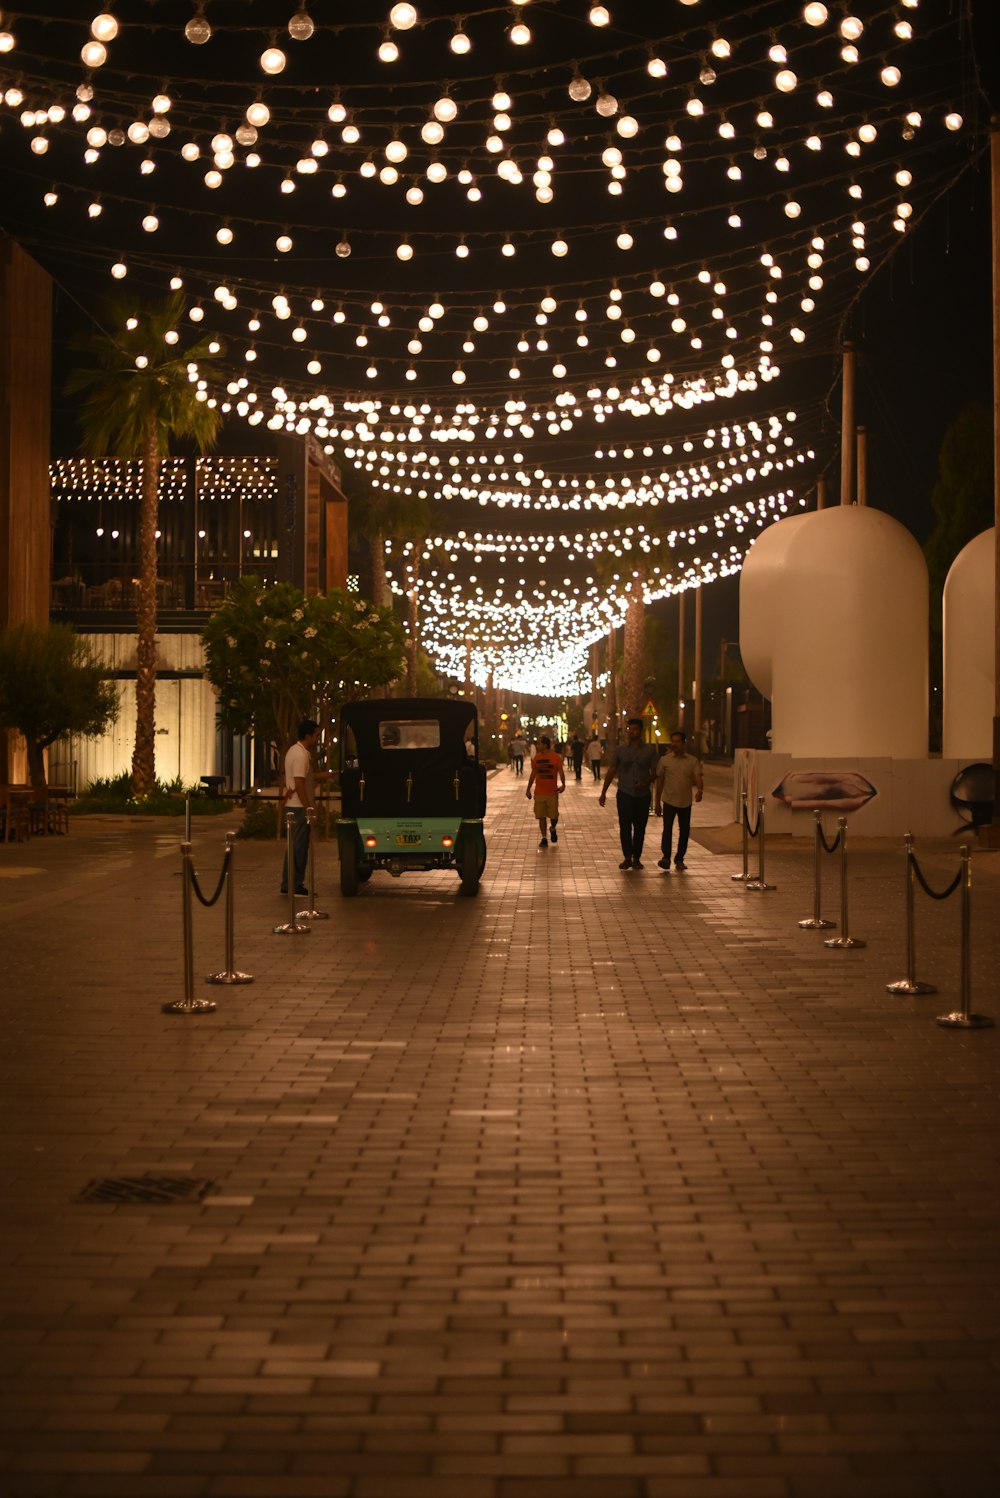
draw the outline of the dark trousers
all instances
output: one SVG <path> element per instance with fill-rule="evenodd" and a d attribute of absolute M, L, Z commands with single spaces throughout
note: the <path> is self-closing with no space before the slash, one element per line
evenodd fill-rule
<path fill-rule="evenodd" d="M 305 887 L 310 835 L 310 829 L 307 821 L 305 807 L 290 807 L 285 809 L 283 819 L 290 812 L 294 819 L 293 834 L 293 850 L 295 870 L 295 888 Z M 282 893 L 288 891 L 287 844 L 282 867 L 281 884 Z"/>
<path fill-rule="evenodd" d="M 678 807 L 666 803 L 662 805 L 663 822 L 661 846 L 663 858 L 669 862 L 671 854 L 671 844 L 675 817 L 678 825 L 678 839 L 676 855 L 676 862 L 683 862 L 688 845 L 692 812 L 692 806 Z"/>
<path fill-rule="evenodd" d="M 599 781 L 601 778 L 601 762 L 599 759 L 591 760 L 591 765 L 593 773 L 593 777 L 595 781 Z"/>
<path fill-rule="evenodd" d="M 514 755 L 512 758 L 512 762 L 516 775 L 523 775 L 523 756 L 518 756 Z"/>
<path fill-rule="evenodd" d="M 638 797 L 619 791 L 616 798 L 622 854 L 626 858 L 641 858 L 645 833 L 650 811 L 650 796 L 648 792 Z"/>
<path fill-rule="evenodd" d="M 575 774 L 575 778 L 579 781 L 582 777 L 582 763 L 583 765 L 582 751 L 578 756 L 574 751 L 573 758 L 573 763 Z"/>

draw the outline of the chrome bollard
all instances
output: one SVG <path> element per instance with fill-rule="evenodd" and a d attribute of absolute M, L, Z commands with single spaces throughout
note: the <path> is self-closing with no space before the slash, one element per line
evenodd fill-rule
<path fill-rule="evenodd" d="M 329 918 L 328 913 L 317 911 L 315 901 L 315 862 L 314 855 L 316 814 L 314 808 L 308 808 L 306 812 L 306 819 L 310 829 L 308 865 L 309 908 L 297 912 L 297 920 L 325 920 Z"/>
<path fill-rule="evenodd" d="M 960 850 L 962 859 L 961 906 L 961 1010 L 937 1017 L 937 1024 L 942 1027 L 968 1029 L 981 1029 L 993 1027 L 995 1022 L 992 1017 L 979 1013 L 971 1012 L 971 853 L 968 845 L 962 845 Z"/>
<path fill-rule="evenodd" d="M 757 830 L 755 834 L 758 838 L 758 869 L 754 878 L 746 882 L 745 889 L 763 892 L 775 890 L 777 886 L 767 883 L 765 875 L 765 821 L 764 808 L 765 800 L 764 796 L 758 796 Z"/>
<path fill-rule="evenodd" d="M 815 809 L 814 814 L 814 908 L 812 917 L 800 920 L 798 924 L 801 929 L 832 929 L 835 923 L 821 917 L 821 897 L 822 841 L 821 811 Z"/>
<path fill-rule="evenodd" d="M 234 969 L 234 884 L 233 871 L 234 867 L 233 846 L 234 834 L 228 831 L 225 835 L 225 853 L 228 864 L 225 917 L 225 970 L 205 977 L 205 983 L 231 985 L 253 983 L 253 976 Z"/>
<path fill-rule="evenodd" d="M 747 825 L 747 795 L 745 789 L 742 793 L 741 819 L 742 823 L 742 872 L 731 876 L 731 880 L 746 882 L 749 876 L 748 870 L 749 858 L 749 837 Z"/>
<path fill-rule="evenodd" d="M 286 814 L 286 841 L 287 875 L 289 906 L 289 918 L 287 922 L 272 929 L 272 934 L 290 936 L 309 934 L 311 927 L 296 920 L 296 912 L 294 842 L 294 829 L 295 821 L 294 814 L 290 809 Z"/>
<path fill-rule="evenodd" d="M 185 805 L 184 820 L 185 824 L 184 841 L 190 844 L 192 840 L 192 823 L 191 800 L 190 791 L 185 796 Z"/>
<path fill-rule="evenodd" d="M 824 946 L 833 949 L 865 948 L 866 942 L 850 936 L 848 922 L 848 896 L 847 873 L 846 838 L 847 821 L 846 817 L 839 817 L 838 822 L 841 855 L 840 864 L 841 900 L 840 919 L 840 936 L 824 940 Z"/>
<path fill-rule="evenodd" d="M 191 861 L 192 847 L 188 840 L 181 844 L 182 866 L 182 916 L 184 956 L 184 999 L 173 1001 L 162 1006 L 162 1012 L 169 1014 L 200 1014 L 214 1012 L 217 1006 L 213 1000 L 194 998 L 192 897 L 192 865 Z"/>
<path fill-rule="evenodd" d="M 936 986 L 916 980 L 915 972 L 915 872 L 913 862 L 913 837 L 908 832 L 904 838 L 905 876 L 906 945 L 906 977 L 885 985 L 887 992 L 912 996 L 936 993 Z"/>

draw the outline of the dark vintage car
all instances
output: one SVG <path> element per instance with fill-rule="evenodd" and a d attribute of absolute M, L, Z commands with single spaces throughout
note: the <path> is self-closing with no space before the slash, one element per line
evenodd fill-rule
<path fill-rule="evenodd" d="M 377 869 L 396 877 L 406 872 L 451 869 L 459 874 L 462 895 L 476 896 L 487 857 L 483 826 L 486 804 L 486 770 L 478 761 L 478 722 L 475 704 L 464 700 L 399 699 L 353 702 L 342 709 L 340 724 L 341 815 L 337 823 L 341 894 L 352 897 Z"/>

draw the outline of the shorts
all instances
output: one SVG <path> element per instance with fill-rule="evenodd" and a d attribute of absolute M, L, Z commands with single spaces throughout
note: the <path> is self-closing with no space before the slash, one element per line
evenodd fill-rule
<path fill-rule="evenodd" d="M 558 817 L 559 811 L 559 798 L 557 793 L 549 795 L 535 796 L 534 801 L 534 814 L 537 819 L 554 819 Z"/>

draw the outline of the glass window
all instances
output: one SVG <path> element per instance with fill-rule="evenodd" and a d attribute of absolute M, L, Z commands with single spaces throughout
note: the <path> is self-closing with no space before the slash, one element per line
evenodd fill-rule
<path fill-rule="evenodd" d="M 431 720 L 385 720 L 379 723 L 379 740 L 382 750 L 403 749 L 407 750 L 440 748 L 440 723 L 435 719 Z"/>

